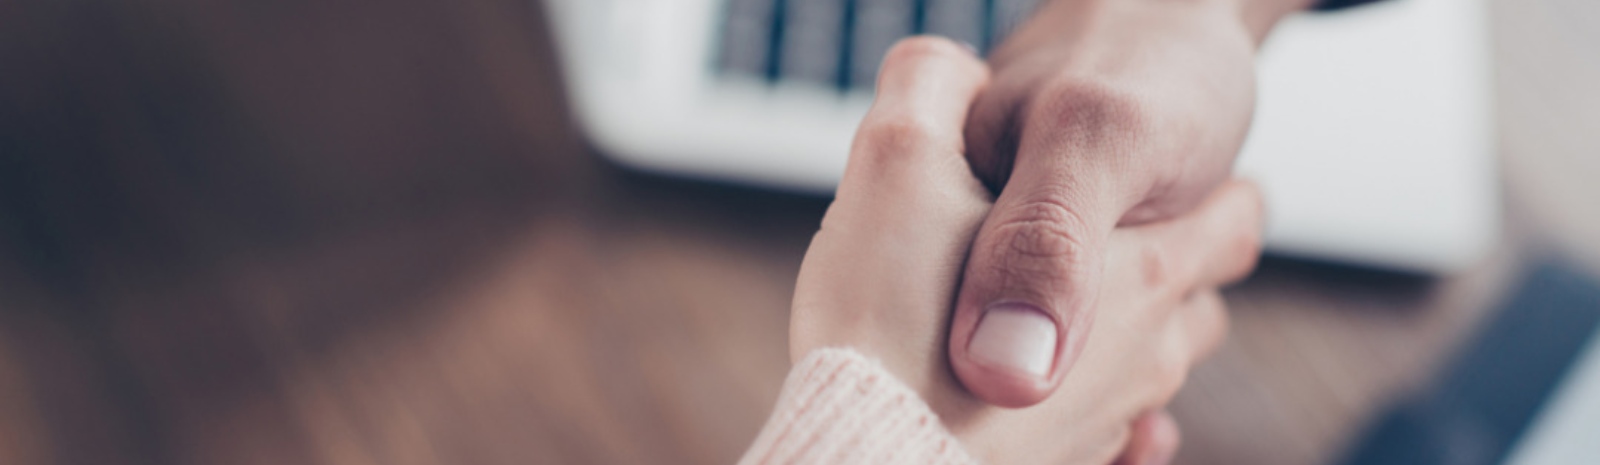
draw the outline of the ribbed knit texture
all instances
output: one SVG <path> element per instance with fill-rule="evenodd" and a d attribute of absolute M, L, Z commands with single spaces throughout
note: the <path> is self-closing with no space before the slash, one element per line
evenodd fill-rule
<path fill-rule="evenodd" d="M 919 396 L 879 364 L 850 349 L 828 348 L 813 351 L 791 369 L 771 418 L 741 461 L 740 465 L 859 464 L 976 464 Z"/>

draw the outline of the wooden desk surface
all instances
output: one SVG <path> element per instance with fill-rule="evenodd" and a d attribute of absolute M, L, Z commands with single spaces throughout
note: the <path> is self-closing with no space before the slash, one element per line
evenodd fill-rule
<path fill-rule="evenodd" d="M 754 435 L 786 371 L 785 330 L 793 275 L 826 201 L 632 175 L 605 164 L 585 148 L 567 117 L 541 13 L 527 0 L 346 0 L 93 2 L 86 0 L 0 0 L 0 464 L 325 464 L 730 463 Z M 1379 404 L 1422 381 L 1483 314 L 1527 249 L 1552 247 L 1600 258 L 1599 189 L 1587 180 L 1599 174 L 1600 37 L 1591 32 L 1600 15 L 1586 0 L 1496 0 L 1495 28 L 1510 232 L 1506 245 L 1476 271 L 1436 281 L 1397 279 L 1274 260 L 1228 295 L 1235 311 L 1233 338 L 1215 359 L 1200 368 L 1174 408 L 1187 432 L 1182 464 L 1316 464 L 1329 459 Z"/>

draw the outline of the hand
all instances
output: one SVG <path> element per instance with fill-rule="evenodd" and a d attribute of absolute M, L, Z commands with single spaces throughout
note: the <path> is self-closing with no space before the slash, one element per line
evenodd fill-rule
<path fill-rule="evenodd" d="M 1033 409 L 1011 410 L 988 405 L 962 389 L 950 369 L 945 349 L 951 308 L 969 246 L 991 207 L 989 194 L 965 164 L 961 129 L 970 101 L 988 82 L 987 68 L 963 48 L 941 39 L 913 38 L 891 49 L 880 74 L 878 98 L 859 130 L 842 184 L 804 260 L 796 290 L 791 326 L 791 353 L 795 361 L 822 347 L 850 347 L 876 359 L 920 394 L 974 455 L 988 463 L 1074 463 L 1102 465 L 1116 458 L 1131 434 L 1139 435 L 1133 451 L 1168 450 L 1176 443 L 1175 430 L 1159 410 L 1177 390 L 1192 365 L 1222 341 L 1227 319 L 1215 287 L 1244 275 L 1253 265 L 1258 251 L 1260 208 L 1257 192 L 1247 184 L 1232 182 L 1207 199 L 1196 211 L 1170 221 L 1119 230 L 1106 236 L 1106 269 L 1100 285 L 1102 320 L 1086 338 L 1080 361 L 1061 390 Z M 1019 329 L 1014 311 L 991 315 L 998 328 Z"/>
<path fill-rule="evenodd" d="M 1099 295 L 1108 263 L 1107 243 L 1114 228 L 1166 220 L 1189 211 L 1227 178 L 1249 125 L 1254 104 L 1253 58 L 1257 42 L 1277 18 L 1303 7 L 1307 0 L 1112 1 L 1104 0 L 1053 0 L 992 54 L 993 82 L 977 96 L 965 125 L 967 156 L 975 172 L 999 198 L 977 234 L 959 294 L 948 349 L 956 374 L 973 394 L 996 405 L 1022 407 L 1044 400 L 1074 368 L 1096 320 L 1117 309 Z M 1034 328 L 1018 336 L 985 330 L 986 314 L 997 309 L 1023 316 L 1018 324 Z"/>

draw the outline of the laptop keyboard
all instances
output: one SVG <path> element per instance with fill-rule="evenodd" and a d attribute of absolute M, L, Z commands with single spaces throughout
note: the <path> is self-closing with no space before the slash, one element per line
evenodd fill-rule
<path fill-rule="evenodd" d="M 903 37 L 918 34 L 936 34 L 973 45 L 981 52 L 986 52 L 1030 14 L 1039 0 L 726 0 L 716 67 L 722 74 L 752 77 L 772 82 L 802 82 L 836 87 L 842 91 L 873 89 L 879 63 L 892 44 Z"/>

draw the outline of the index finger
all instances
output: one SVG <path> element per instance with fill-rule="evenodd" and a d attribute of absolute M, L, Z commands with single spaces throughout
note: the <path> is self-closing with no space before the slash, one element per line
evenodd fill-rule
<path fill-rule="evenodd" d="M 982 190 L 967 168 L 962 154 L 965 148 L 962 130 L 970 103 L 989 81 L 988 68 L 972 52 L 949 40 L 931 36 L 919 36 L 902 40 L 889 50 L 881 67 L 874 102 L 858 128 L 851 156 L 837 196 L 842 199 L 853 198 L 856 191 L 868 191 L 881 184 L 910 184 L 909 188 L 949 185 L 959 185 L 974 191 Z"/>

